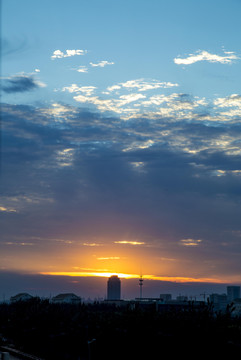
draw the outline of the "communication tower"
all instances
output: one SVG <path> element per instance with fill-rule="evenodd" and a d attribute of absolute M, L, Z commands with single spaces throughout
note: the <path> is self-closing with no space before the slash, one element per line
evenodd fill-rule
<path fill-rule="evenodd" d="M 143 280 L 144 282 L 142 275 L 141 275 L 139 280 L 140 294 L 140 299 L 142 299 L 142 292 Z"/>

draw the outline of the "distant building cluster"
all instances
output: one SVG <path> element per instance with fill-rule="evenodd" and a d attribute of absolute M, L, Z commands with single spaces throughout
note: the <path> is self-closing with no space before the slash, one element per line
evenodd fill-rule
<path fill-rule="evenodd" d="M 214 308 L 214 310 L 218 311 L 222 311 L 226 310 L 228 304 L 233 306 L 233 315 L 241 315 L 241 305 L 240 290 L 240 286 L 227 286 L 227 293 L 225 294 L 211 294 L 209 297 L 209 301 L 213 304 Z"/>
<path fill-rule="evenodd" d="M 177 309 L 184 308 L 190 304 L 190 299 L 186 296 L 177 296 L 176 299 L 172 299 L 172 294 L 162 294 L 157 298 L 142 298 L 142 292 L 140 292 L 141 296 L 132 300 L 125 300 L 121 299 L 121 280 L 117 275 L 113 275 L 107 279 L 107 295 L 106 300 L 102 300 L 103 302 L 112 303 L 118 306 L 123 306 L 127 304 L 134 306 L 144 307 L 147 306 L 155 306 L 158 311 L 167 310 L 174 308 Z M 219 294 L 215 293 L 211 294 L 207 297 L 207 301 L 212 305 L 215 312 L 226 311 L 228 305 L 232 311 L 233 316 L 241 316 L 241 309 L 240 286 L 227 286 L 227 292 L 223 294 Z M 82 298 L 72 293 L 61 293 L 51 298 L 50 302 L 54 304 L 66 303 L 67 304 L 79 304 L 82 302 Z M 10 298 L 10 302 L 27 301 L 34 297 L 26 293 L 20 293 Z M 199 307 L 206 304 L 206 294 L 201 294 L 205 296 L 203 301 L 198 301 L 191 299 L 193 306 Z M 143 278 L 140 286 L 143 287 Z"/>

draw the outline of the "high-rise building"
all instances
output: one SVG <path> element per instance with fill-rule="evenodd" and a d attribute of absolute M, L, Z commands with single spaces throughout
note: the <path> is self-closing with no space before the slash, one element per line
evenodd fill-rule
<path fill-rule="evenodd" d="M 238 298 L 240 298 L 240 286 L 227 286 L 227 294 L 228 302 L 230 302 Z"/>
<path fill-rule="evenodd" d="M 107 286 L 107 300 L 120 300 L 121 296 L 121 282 L 118 276 L 114 275 L 108 279 Z"/>

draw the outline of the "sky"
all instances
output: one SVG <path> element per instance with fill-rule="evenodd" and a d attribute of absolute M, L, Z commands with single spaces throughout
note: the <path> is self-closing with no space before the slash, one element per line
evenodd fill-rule
<path fill-rule="evenodd" d="M 1 140 L 0 211 L 0 275 L 3 291 L 10 294 L 10 277 L 12 293 L 17 279 L 36 277 L 35 291 L 44 291 L 43 279 L 69 285 L 79 284 L 78 291 L 95 294 L 86 284 L 116 274 L 123 278 L 137 281 L 141 274 L 148 284 L 221 284 L 241 284 L 241 92 L 240 85 L 241 63 L 241 0 L 182 0 L 121 0 L 50 0 L 1 0 Z"/>

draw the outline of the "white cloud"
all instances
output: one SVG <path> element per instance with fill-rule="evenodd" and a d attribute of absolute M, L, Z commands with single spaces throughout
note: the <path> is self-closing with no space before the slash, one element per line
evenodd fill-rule
<path fill-rule="evenodd" d="M 105 67 L 107 65 L 114 65 L 114 62 L 110 62 L 104 60 L 102 61 L 98 62 L 100 63 L 94 63 L 90 62 L 90 65 L 93 67 Z"/>
<path fill-rule="evenodd" d="M 204 50 L 203 51 L 199 50 L 194 54 L 189 54 L 189 56 L 185 58 L 174 58 L 174 62 L 179 65 L 188 65 L 201 61 L 205 61 L 219 63 L 226 64 L 231 63 L 235 60 L 239 59 L 239 57 L 232 52 L 224 52 L 225 55 L 221 56 L 221 55 L 212 54 Z"/>
<path fill-rule="evenodd" d="M 147 97 L 141 94 L 137 94 L 133 93 L 132 94 L 124 95 L 120 96 L 120 100 L 115 100 L 118 105 L 118 106 L 122 106 L 131 102 L 134 102 L 140 99 L 145 98 Z"/>
<path fill-rule="evenodd" d="M 151 139 L 141 142 L 134 142 L 127 148 L 125 148 L 121 151 L 125 152 L 134 150 L 139 149 L 146 149 L 154 145 L 155 142 Z"/>
<path fill-rule="evenodd" d="M 87 73 L 88 72 L 88 68 L 85 66 L 81 66 L 77 69 L 75 70 L 78 72 L 83 73 Z"/>
<path fill-rule="evenodd" d="M 51 106 L 51 108 L 43 108 L 40 110 L 42 114 L 44 114 L 48 116 L 53 116 L 55 120 L 55 121 L 60 120 L 61 121 L 68 118 L 69 120 L 75 114 L 77 110 L 75 108 L 68 106 L 63 105 L 58 103 L 53 103 Z"/>
<path fill-rule="evenodd" d="M 161 88 L 169 88 L 179 86 L 177 83 L 165 82 L 161 82 L 157 80 L 151 79 L 153 80 L 137 79 L 135 80 L 130 80 L 123 83 L 122 83 L 108 87 L 107 90 L 110 92 L 121 89 L 122 88 L 129 89 L 133 89 L 134 88 L 139 90 L 137 91 L 144 91 L 156 89 Z"/>
<path fill-rule="evenodd" d="M 121 86 L 119 85 L 112 85 L 114 86 L 107 87 L 107 90 L 110 92 L 121 89 Z"/>
<path fill-rule="evenodd" d="M 66 52 L 65 53 L 60 50 L 56 50 L 54 51 L 52 57 L 51 55 L 51 59 L 62 58 L 63 58 L 79 55 L 85 55 L 87 52 L 87 50 L 82 50 L 78 49 L 76 50 L 66 50 Z"/>
<path fill-rule="evenodd" d="M 229 96 L 224 98 L 218 98 L 214 101 L 214 105 L 218 106 L 219 107 L 240 107 L 241 109 L 241 95 L 235 94 L 233 94 Z"/>
<path fill-rule="evenodd" d="M 141 94 L 132 94 L 120 96 L 120 98 L 118 99 L 102 99 L 97 96 L 88 96 L 88 94 L 84 95 L 80 95 L 74 96 L 74 100 L 78 102 L 85 103 L 89 103 L 95 105 L 98 109 L 99 110 L 103 112 L 106 111 L 112 111 L 119 114 L 126 113 L 131 113 L 133 114 L 137 112 L 137 109 L 129 108 L 123 108 L 124 106 L 128 104 L 136 101 L 142 98 L 145 98 L 145 96 Z"/>
<path fill-rule="evenodd" d="M 95 86 L 85 86 L 79 87 L 75 84 L 72 84 L 72 85 L 68 87 L 65 87 L 61 90 L 63 91 L 67 91 L 71 93 L 77 93 L 81 92 L 88 96 L 92 95 L 96 88 Z"/>

